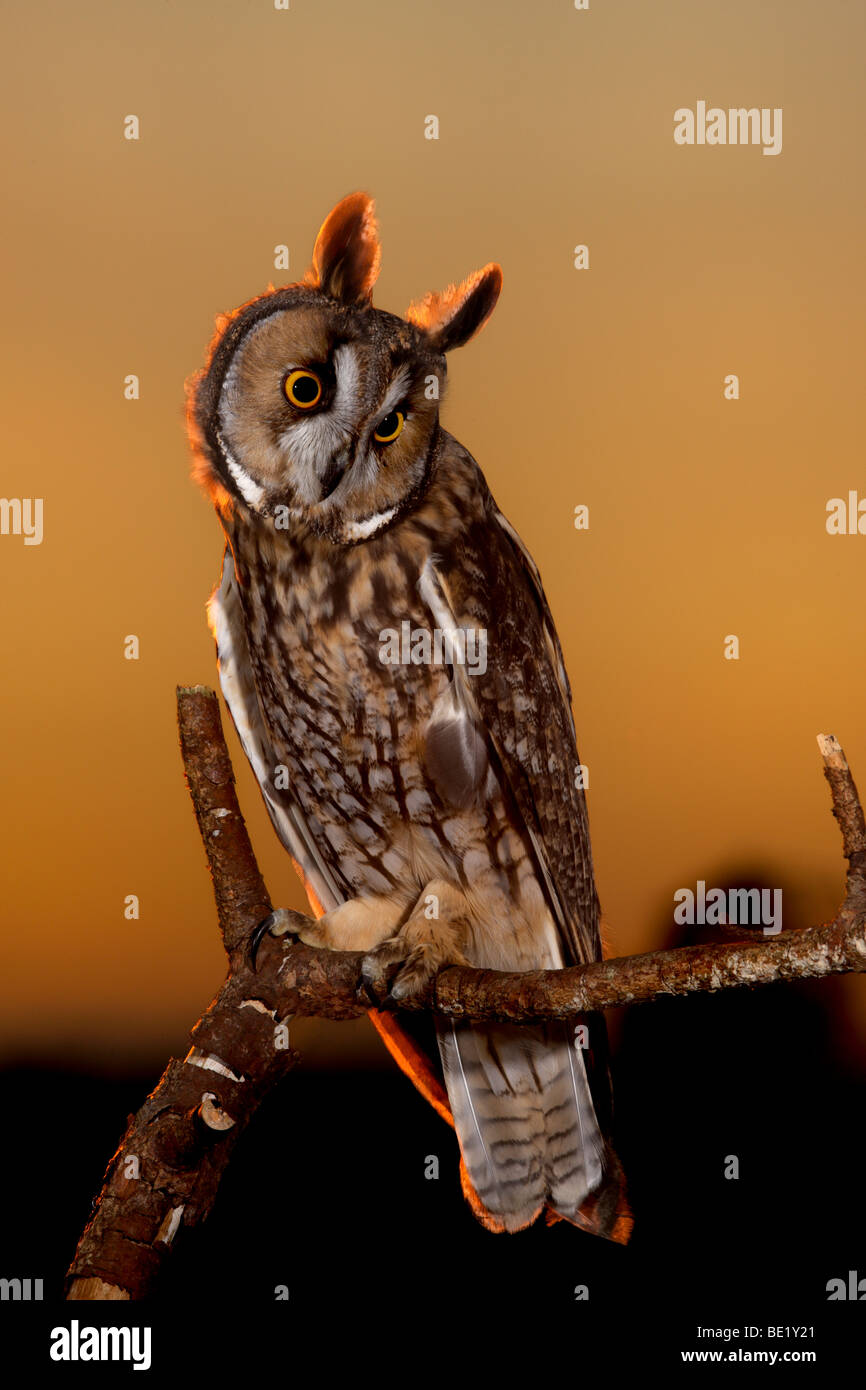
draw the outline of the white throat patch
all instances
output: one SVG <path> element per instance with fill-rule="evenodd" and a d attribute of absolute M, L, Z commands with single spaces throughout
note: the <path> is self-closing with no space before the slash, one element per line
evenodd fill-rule
<path fill-rule="evenodd" d="M 393 519 L 398 509 L 396 505 L 386 510 L 359 521 L 352 522 L 345 526 L 343 532 L 345 540 L 352 541 L 367 539 L 383 528 Z"/>

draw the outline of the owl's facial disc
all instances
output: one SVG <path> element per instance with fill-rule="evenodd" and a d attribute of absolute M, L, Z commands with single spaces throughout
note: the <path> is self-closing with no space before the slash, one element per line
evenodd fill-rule
<path fill-rule="evenodd" d="M 408 400 L 413 375 L 410 365 L 391 367 L 384 395 L 367 402 L 359 386 L 366 370 L 363 355 L 355 344 L 341 344 L 334 353 L 336 381 L 335 408 L 330 414 L 289 426 L 283 442 L 293 465 L 304 465 L 304 480 L 319 490 L 318 495 L 308 497 L 309 505 L 320 511 L 353 508 L 353 503 L 381 490 L 384 482 L 383 471 L 396 461 L 391 447 L 401 435 L 405 422 L 414 416 Z M 332 428 L 345 431 L 344 443 L 334 451 Z"/>
<path fill-rule="evenodd" d="M 331 300 L 321 304 L 302 303 L 264 317 L 241 338 L 222 383 L 217 414 L 219 437 L 229 473 L 249 509 L 276 516 L 277 508 L 335 540 L 362 540 L 387 524 L 424 483 L 438 420 L 438 391 L 428 391 L 431 377 L 440 383 L 444 377 L 443 359 L 425 350 L 416 330 L 399 318 L 368 307 L 337 308 Z"/>

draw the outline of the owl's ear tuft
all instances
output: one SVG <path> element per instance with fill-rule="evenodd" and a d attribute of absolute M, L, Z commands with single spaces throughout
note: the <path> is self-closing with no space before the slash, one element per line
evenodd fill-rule
<path fill-rule="evenodd" d="M 431 292 L 409 306 L 406 318 L 425 334 L 433 350 L 443 354 L 468 342 L 481 328 L 495 307 L 502 287 L 502 271 L 498 264 L 490 263 L 481 270 L 473 273 L 458 285 L 452 285 L 440 293 Z"/>
<path fill-rule="evenodd" d="M 347 196 L 333 208 L 320 229 L 314 249 L 312 267 L 306 279 L 329 295 L 348 303 L 371 301 L 373 288 L 379 272 L 381 253 L 373 201 L 366 193 L 357 192 Z"/>

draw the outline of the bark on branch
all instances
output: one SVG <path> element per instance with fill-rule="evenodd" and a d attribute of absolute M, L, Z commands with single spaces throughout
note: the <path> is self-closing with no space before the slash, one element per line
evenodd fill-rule
<path fill-rule="evenodd" d="M 213 881 L 220 928 L 229 959 L 228 979 L 192 1031 L 193 1046 L 184 1061 L 172 1060 L 155 1089 L 129 1125 L 109 1165 L 94 1214 L 83 1235 L 67 1277 L 68 1299 L 140 1299 L 151 1291 L 180 1228 L 201 1222 L 211 1209 L 235 1144 L 265 1095 L 299 1060 L 288 1044 L 288 1022 L 293 1015 L 313 1015 L 339 1020 L 356 1017 L 381 1002 L 370 998 L 359 984 L 362 953 L 326 952 L 265 937 L 253 971 L 245 951 L 250 932 L 272 909 L 239 808 L 216 695 L 206 687 L 178 688 L 178 717 L 185 772 Z M 404 1005 L 459 1018 L 527 1022 L 680 994 L 866 970 L 866 822 L 843 751 L 832 735 L 818 737 L 848 865 L 845 900 L 832 923 L 756 941 L 708 945 L 607 960 L 575 968 L 517 974 L 456 968 L 442 970 L 425 996 Z"/>

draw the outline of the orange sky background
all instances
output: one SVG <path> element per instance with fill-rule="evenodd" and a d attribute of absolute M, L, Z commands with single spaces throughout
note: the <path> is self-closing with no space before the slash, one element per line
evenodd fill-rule
<path fill-rule="evenodd" d="M 444 423 L 471 451 L 541 568 L 574 688 L 579 750 L 590 771 L 590 817 L 600 896 L 617 954 L 667 943 L 675 889 L 756 872 L 784 891 L 785 925 L 804 925 L 834 914 L 844 869 L 814 736 L 835 732 L 866 791 L 865 536 L 828 536 L 826 501 L 866 487 L 862 448 L 864 177 L 866 9 L 849 1 L 700 4 L 687 0 L 520 4 L 293 3 L 290 10 L 212 0 L 205 4 L 18 7 L 3 14 L 7 68 L 0 99 L 6 144 L 2 495 L 44 498 L 44 543 L 0 535 L 3 606 L 3 1058 L 121 1067 L 186 1051 L 188 1031 L 225 973 L 204 859 L 182 775 L 175 725 L 174 685 L 217 680 L 204 604 L 220 570 L 221 536 L 214 513 L 192 484 L 183 415 L 185 378 L 202 364 L 216 313 L 304 273 L 320 221 L 343 194 L 362 187 L 376 196 L 384 248 L 376 304 L 401 314 L 411 300 L 496 259 L 504 270 L 503 298 L 479 339 L 452 357 Z M 674 110 L 697 104 L 783 108 L 783 152 L 674 145 Z M 300 908 L 301 892 L 232 733 L 241 800 L 273 900 Z M 365 1020 L 349 1025 L 293 1024 L 306 1064 L 387 1061 Z M 866 1043 L 862 979 L 821 984 L 844 1048 Z M 276 244 L 290 246 L 289 275 L 272 268 Z M 123 400 L 126 374 L 141 376 L 141 400 Z M 573 269 L 574 244 L 589 244 L 591 269 Z M 722 659 L 727 633 L 740 636 L 741 660 Z M 722 397 L 728 372 L 740 375 L 741 400 Z M 124 920 L 124 896 L 140 896 L 140 921 Z M 123 660 L 123 638 L 140 637 L 140 661 Z M 590 530 L 574 531 L 576 504 L 590 506 Z M 123 118 L 140 118 L 140 141 L 123 140 Z M 424 140 L 424 118 L 439 116 L 440 140 Z"/>

